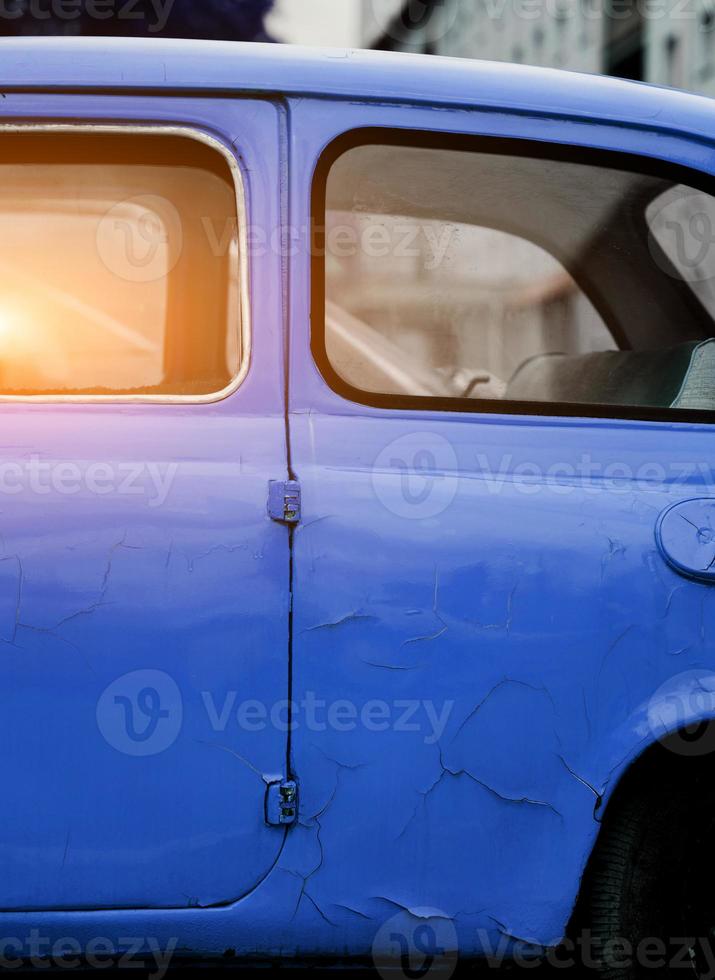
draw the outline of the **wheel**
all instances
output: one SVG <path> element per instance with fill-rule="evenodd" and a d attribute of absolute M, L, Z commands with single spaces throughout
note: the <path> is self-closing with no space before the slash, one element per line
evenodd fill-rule
<path fill-rule="evenodd" d="M 627 776 L 607 809 L 599 839 L 588 869 L 571 933 L 578 947 L 581 964 L 602 980 L 641 980 L 646 977 L 715 977 L 715 945 L 712 928 L 715 923 L 715 899 L 711 899 L 715 848 L 713 815 L 715 772 L 713 760 L 686 758 L 668 751 L 667 746 L 659 746 Z"/>

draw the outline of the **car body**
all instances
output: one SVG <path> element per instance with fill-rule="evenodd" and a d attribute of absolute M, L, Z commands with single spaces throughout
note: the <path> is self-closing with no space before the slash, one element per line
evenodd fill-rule
<path fill-rule="evenodd" d="M 566 932 L 604 812 L 623 776 L 662 737 L 713 717 L 715 609 L 707 564 L 689 539 L 692 509 L 673 532 L 668 509 L 695 499 L 697 536 L 710 521 L 712 421 L 707 411 L 573 409 L 573 405 L 508 410 L 458 397 L 469 378 L 425 379 L 406 354 L 398 378 L 388 342 L 371 360 L 376 376 L 399 385 L 382 399 L 337 384 L 323 353 L 320 253 L 306 245 L 321 197 L 314 181 L 356 135 L 372 146 L 381 132 L 438 148 L 457 140 L 496 140 L 506 156 L 527 144 L 534 157 L 568 151 L 585 159 L 685 174 L 704 188 L 715 172 L 715 106 L 708 99 L 612 80 L 522 67 L 338 50 L 317 52 L 221 43 L 61 39 L 3 41 L 0 65 L 0 139 L 103 134 L 116 141 L 155 137 L 196 140 L 219 157 L 236 182 L 244 365 L 223 389 L 180 397 L 169 392 L 9 394 L 0 403 L 0 464 L 24 469 L 2 507 L 0 577 L 5 798 L 0 837 L 0 889 L 5 955 L 30 956 L 34 929 L 46 937 L 45 952 L 70 935 L 84 956 L 102 936 L 114 951 L 169 949 L 177 956 L 359 960 L 380 953 L 427 921 L 466 958 L 510 950 L 518 940 L 553 948 Z M 370 347 L 371 327 L 332 307 L 329 315 L 356 348 Z M 66 463 L 80 468 L 76 491 L 36 475 Z M 97 492 L 95 466 L 110 463 L 125 489 Z"/>

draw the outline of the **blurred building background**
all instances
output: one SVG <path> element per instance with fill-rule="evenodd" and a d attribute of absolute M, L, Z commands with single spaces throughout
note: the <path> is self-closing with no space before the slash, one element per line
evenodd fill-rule
<path fill-rule="evenodd" d="M 388 259 L 373 263 L 363 255 L 331 265 L 328 295 L 343 305 L 351 316 L 353 333 L 361 322 L 394 345 L 404 362 L 418 365 L 412 373 L 424 377 L 428 365 L 435 365 L 448 382 L 472 391 L 491 392 L 490 397 L 500 397 L 523 364 L 542 354 L 602 352 L 614 343 L 605 326 L 564 266 L 530 242 L 501 231 L 495 226 L 453 226 L 437 220 L 432 235 L 450 231 L 455 244 L 436 269 L 419 259 L 412 270 Z M 646 81 L 715 96 L 715 0 L 361 0 L 360 47 L 537 65 Z M 709 214 L 711 205 L 675 189 L 668 216 L 687 229 L 694 207 Z M 401 218 L 374 214 L 370 219 L 385 226 Z M 468 381 L 481 371 L 489 379 L 470 390 Z M 714 298 L 709 284 L 701 298 L 710 309 Z M 338 220 L 356 219 L 343 213 Z"/>
<path fill-rule="evenodd" d="M 276 0 L 273 11 L 267 21 L 268 30 L 280 41 L 296 44 L 359 47 L 366 32 L 363 28 L 363 17 L 366 13 L 360 0 L 298 0 Z"/>
<path fill-rule="evenodd" d="M 514 62 L 601 73 L 667 85 L 715 96 L 715 2 L 711 0 L 405 0 L 362 0 L 361 44 L 367 47 Z"/>
<path fill-rule="evenodd" d="M 715 96 L 715 0 L 338 0 L 190 0 L 116 0 L 99 4 L 94 0 L 1 0 L 0 5 L 0 34 L 137 35 L 248 40 L 275 40 L 314 45 L 357 46 L 524 63 L 604 73 L 679 87 Z"/>

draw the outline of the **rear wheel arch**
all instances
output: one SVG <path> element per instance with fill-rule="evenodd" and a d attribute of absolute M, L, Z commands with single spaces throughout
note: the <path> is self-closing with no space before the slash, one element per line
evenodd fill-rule
<path fill-rule="evenodd" d="M 583 957 L 587 951 L 591 960 L 600 958 L 609 943 L 618 963 L 603 963 L 599 975 L 614 980 L 630 980 L 638 975 L 638 951 L 648 939 L 665 942 L 668 958 L 676 956 L 685 938 L 708 940 L 712 926 L 707 917 L 705 891 L 715 869 L 715 751 L 698 753 L 696 743 L 691 741 L 692 729 L 680 730 L 644 749 L 628 766 L 603 804 L 600 829 L 585 869 L 568 932 L 569 940 L 576 944 Z M 623 940 L 633 950 L 631 967 L 621 965 L 629 958 L 617 950 Z M 654 975 L 651 967 L 645 975 Z"/>

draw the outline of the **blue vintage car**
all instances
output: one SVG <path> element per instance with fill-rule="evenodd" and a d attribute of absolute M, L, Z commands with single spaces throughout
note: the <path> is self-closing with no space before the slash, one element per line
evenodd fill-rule
<path fill-rule="evenodd" d="M 608 79 L 509 66 L 340 51 L 317 52 L 215 43 L 60 39 L 3 41 L 0 72 L 0 730 L 5 792 L 0 818 L 0 963 L 47 962 L 147 955 L 163 969 L 169 959 L 400 961 L 404 973 L 473 957 L 592 957 L 607 976 L 636 977 L 642 958 L 709 969 L 715 695 L 715 105 L 706 99 Z"/>

